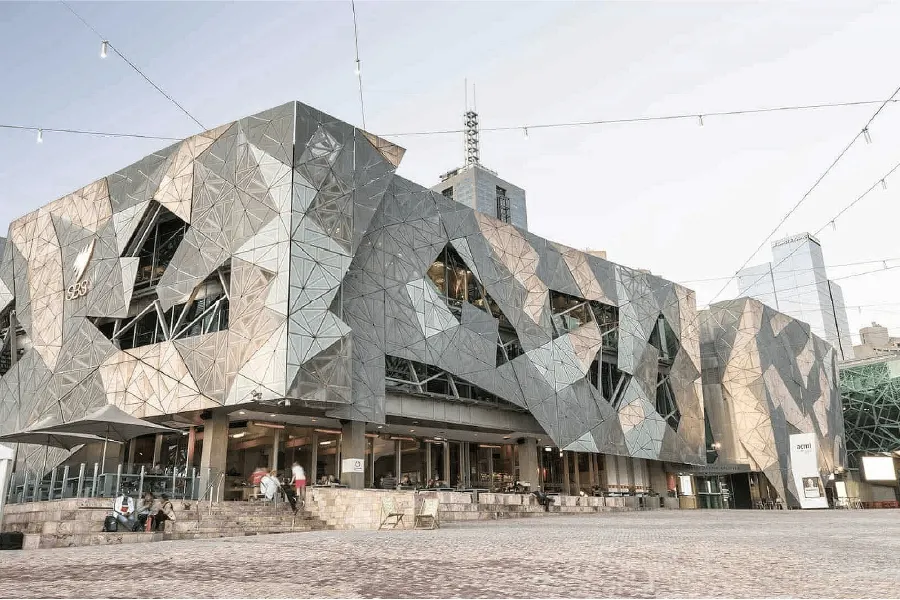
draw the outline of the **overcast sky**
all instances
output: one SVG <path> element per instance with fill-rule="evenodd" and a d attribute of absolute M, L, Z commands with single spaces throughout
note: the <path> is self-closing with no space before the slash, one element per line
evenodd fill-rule
<path fill-rule="evenodd" d="M 560 2 L 367 2 L 357 2 L 367 128 L 378 135 L 460 127 L 465 78 L 477 85 L 477 107 L 483 127 L 718 111 L 797 104 L 887 99 L 900 84 L 894 65 L 900 53 L 900 3 L 882 2 L 622 2 L 618 3 Z M 541 130 L 482 133 L 482 163 L 527 191 L 530 230 L 573 247 L 607 250 L 610 259 L 682 282 L 697 290 L 700 305 L 710 301 L 726 281 L 694 281 L 731 276 L 875 112 L 875 105 L 796 112 L 690 120 Z M 354 72 L 353 23 L 349 1 L 295 3 L 73 2 L 78 12 L 208 128 L 295 99 L 362 126 Z M 0 3 L 0 123 L 155 134 L 182 138 L 197 132 L 198 127 L 115 56 L 99 59 L 99 39 L 58 2 Z M 0 230 L 16 217 L 114 171 L 163 146 L 165 142 L 47 134 L 38 146 L 34 133 L 0 130 Z M 900 105 L 888 105 L 871 128 L 871 143 L 858 142 L 775 237 L 819 229 L 900 160 Z M 828 265 L 887 260 L 887 266 L 900 266 L 897 229 L 900 171 L 819 235 Z M 900 268 L 858 277 L 846 276 L 881 268 L 882 263 L 829 268 L 844 288 L 852 331 L 875 319 L 900 336 Z M 461 135 L 391 137 L 408 150 L 398 173 L 423 185 L 435 185 L 439 174 L 462 163 Z M 768 243 L 750 264 L 771 259 Z M 734 282 L 718 300 L 736 294 Z"/>

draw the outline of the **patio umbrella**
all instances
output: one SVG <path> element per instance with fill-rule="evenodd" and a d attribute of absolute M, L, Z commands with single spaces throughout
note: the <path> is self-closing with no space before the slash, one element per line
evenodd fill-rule
<path fill-rule="evenodd" d="M 21 431 L 0 435 L 0 442 L 8 442 L 41 445 L 45 446 L 44 466 L 41 472 L 46 469 L 49 447 L 61 448 L 69 450 L 82 445 L 107 440 L 92 434 L 49 431 L 44 431 L 44 427 L 60 424 L 58 419 L 52 416 L 44 419 Z"/>
<path fill-rule="evenodd" d="M 64 423 L 59 423 L 41 428 L 44 432 L 86 434 L 96 436 L 103 439 L 104 443 L 101 464 L 105 464 L 108 441 L 123 443 L 142 435 L 165 433 L 178 433 L 179 430 L 174 429 L 134 417 L 113 405 L 106 405 L 83 417 Z"/>

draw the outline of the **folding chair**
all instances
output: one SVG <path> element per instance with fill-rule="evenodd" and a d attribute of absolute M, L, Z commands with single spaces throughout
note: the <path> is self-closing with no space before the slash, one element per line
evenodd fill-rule
<path fill-rule="evenodd" d="M 434 529 L 439 527 L 438 516 L 439 500 L 435 498 L 429 498 L 424 500 L 421 511 L 415 515 L 414 524 L 414 528 L 424 527 L 422 528 Z"/>
<path fill-rule="evenodd" d="M 382 498 L 382 513 L 384 516 L 378 530 L 380 530 L 387 525 L 391 525 L 393 530 L 402 521 L 404 514 L 397 509 L 393 497 L 389 495 L 387 495 Z M 392 522 L 388 522 L 391 518 L 396 519 Z"/>

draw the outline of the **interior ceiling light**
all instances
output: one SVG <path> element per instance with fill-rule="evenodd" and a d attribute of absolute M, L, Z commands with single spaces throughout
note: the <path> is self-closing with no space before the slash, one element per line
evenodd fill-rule
<path fill-rule="evenodd" d="M 241 432 L 233 434 L 230 436 L 234 439 L 238 439 L 244 437 L 246 434 L 246 432 Z"/>
<path fill-rule="evenodd" d="M 247 411 L 241 410 L 237 412 L 239 413 L 237 414 L 241 415 L 245 415 Z"/>

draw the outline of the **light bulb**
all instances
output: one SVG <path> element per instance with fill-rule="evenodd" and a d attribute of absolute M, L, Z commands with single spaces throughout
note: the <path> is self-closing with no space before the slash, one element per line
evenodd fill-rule
<path fill-rule="evenodd" d="M 355 70 L 355 75 L 358 76 L 361 74 L 361 68 L 360 61 L 358 60 L 356 61 Z"/>
<path fill-rule="evenodd" d="M 527 127 L 523 128 L 524 136 L 525 140 L 529 139 L 528 130 Z"/>
<path fill-rule="evenodd" d="M 37 139 L 37 143 L 42 143 L 43 141 L 43 136 L 42 129 L 40 129 L 38 130 Z"/>
<path fill-rule="evenodd" d="M 107 56 L 108 45 L 108 41 L 102 41 L 101 46 L 100 58 L 106 58 Z"/>

